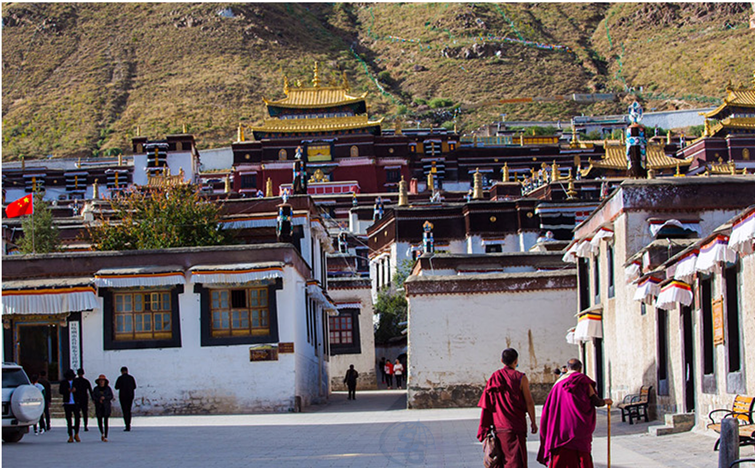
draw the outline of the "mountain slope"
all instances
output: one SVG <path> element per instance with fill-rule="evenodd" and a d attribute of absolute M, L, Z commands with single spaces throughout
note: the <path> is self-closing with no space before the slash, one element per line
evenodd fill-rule
<path fill-rule="evenodd" d="M 656 108 L 690 107 L 716 103 L 726 83 L 750 81 L 755 31 L 747 28 L 750 4 L 282 4 L 3 4 L 2 55 L 3 159 L 46 156 L 92 156 L 111 148 L 127 149 L 138 125 L 151 138 L 181 131 L 183 124 L 197 136 L 200 148 L 229 145 L 239 121 L 249 124 L 261 122 L 265 110 L 261 98 L 282 98 L 282 76 L 309 86 L 314 62 L 320 62 L 321 78 L 326 82 L 343 69 L 357 92 L 369 91 L 370 114 L 439 124 L 452 118 L 448 104 L 465 104 L 458 122 L 461 131 L 470 130 L 505 113 L 509 119 L 530 118 L 567 119 L 573 115 L 624 111 L 624 102 L 579 105 L 570 102 L 496 106 L 478 104 L 501 98 L 618 91 L 643 86 L 645 105 Z"/>

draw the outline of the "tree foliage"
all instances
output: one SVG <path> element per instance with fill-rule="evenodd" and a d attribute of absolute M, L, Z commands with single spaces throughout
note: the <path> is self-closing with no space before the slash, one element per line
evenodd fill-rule
<path fill-rule="evenodd" d="M 54 252 L 60 250 L 59 229 L 53 224 L 53 216 L 48 204 L 44 202 L 41 194 L 34 194 L 34 214 L 30 216 L 26 216 L 22 221 L 22 228 L 24 235 L 19 241 L 18 245 L 21 252 L 26 254 L 31 253 L 45 253 Z"/>
<path fill-rule="evenodd" d="M 100 223 L 90 228 L 89 233 L 95 250 L 142 250 L 180 247 L 220 245 L 230 243 L 231 238 L 227 231 L 219 229 L 220 213 L 220 206 L 215 202 L 203 199 L 197 186 L 178 186 L 169 188 L 144 191 L 134 191 L 121 198 L 111 199 L 111 206 L 114 212 L 113 219 L 102 219 Z"/>
<path fill-rule="evenodd" d="M 401 323 L 407 321 L 407 312 L 408 306 L 403 288 L 405 280 L 410 276 L 414 263 L 412 260 L 403 260 L 398 266 L 396 273 L 392 279 L 398 291 L 388 290 L 383 290 L 378 295 L 378 299 L 374 308 L 376 314 L 379 314 L 379 319 L 375 331 L 375 337 L 376 343 L 381 344 L 387 343 L 392 338 L 402 336 L 402 330 L 407 327 Z"/>

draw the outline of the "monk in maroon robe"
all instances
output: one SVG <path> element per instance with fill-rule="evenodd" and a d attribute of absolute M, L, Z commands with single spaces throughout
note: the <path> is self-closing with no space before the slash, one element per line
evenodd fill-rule
<path fill-rule="evenodd" d="M 489 379 L 478 405 L 482 409 L 477 438 L 481 441 L 485 438 L 491 426 L 495 426 L 496 435 L 503 452 L 502 468 L 527 468 L 526 433 L 527 435 L 526 414 L 529 413 L 532 433 L 537 433 L 537 425 L 535 419 L 535 408 L 529 387 L 528 380 L 524 374 L 515 370 L 518 364 L 518 352 L 511 347 L 502 352 L 503 368 L 495 372 Z"/>
<path fill-rule="evenodd" d="M 591 454 L 592 438 L 596 425 L 596 407 L 613 404 L 611 399 L 602 399 L 597 396 L 595 382 L 581 372 L 583 363 L 576 359 L 571 359 L 567 365 L 567 371 L 556 383 L 549 393 L 541 415 L 541 443 L 537 460 L 550 468 L 594 468 Z"/>

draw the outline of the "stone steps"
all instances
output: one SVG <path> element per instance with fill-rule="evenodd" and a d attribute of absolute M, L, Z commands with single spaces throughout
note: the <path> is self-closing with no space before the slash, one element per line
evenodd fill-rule
<path fill-rule="evenodd" d="M 660 436 L 690 431 L 695 425 L 695 413 L 679 413 L 677 414 L 669 414 L 665 415 L 665 425 L 660 425 L 650 426 L 648 429 L 649 434 L 655 436 Z"/>

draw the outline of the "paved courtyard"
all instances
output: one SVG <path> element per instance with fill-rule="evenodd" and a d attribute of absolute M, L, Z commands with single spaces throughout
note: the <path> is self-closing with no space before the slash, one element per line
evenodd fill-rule
<path fill-rule="evenodd" d="M 162 467 L 211 468 L 250 467 L 254 468 L 309 467 L 367 468 L 380 467 L 481 467 L 481 446 L 475 438 L 479 413 L 477 409 L 405 410 L 405 393 L 394 391 L 359 392 L 357 401 L 347 401 L 345 393 L 334 393 L 329 404 L 307 409 L 306 413 L 250 415 L 135 417 L 131 433 L 124 432 L 121 418 L 114 418 L 108 443 L 101 443 L 95 421 L 90 420 L 90 432 L 81 432 L 82 443 L 66 444 L 65 420 L 53 418 L 53 431 L 39 436 L 28 434 L 19 444 L 2 444 L 3 466 L 14 467 L 33 465 L 126 468 Z M 612 421 L 612 468 L 645 467 L 717 467 L 717 454 L 711 451 L 716 438 L 696 432 L 654 438 L 646 433 L 648 424 L 623 425 L 617 412 Z M 594 447 L 596 467 L 606 467 L 606 413 L 601 412 Z M 531 468 L 540 466 L 535 460 L 539 440 L 531 436 L 528 445 Z M 742 455 L 753 456 L 752 447 L 744 449 Z"/>

